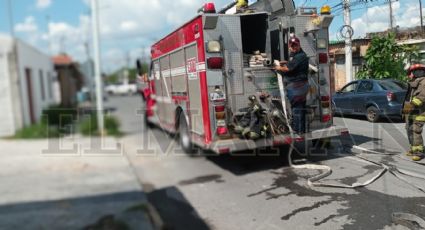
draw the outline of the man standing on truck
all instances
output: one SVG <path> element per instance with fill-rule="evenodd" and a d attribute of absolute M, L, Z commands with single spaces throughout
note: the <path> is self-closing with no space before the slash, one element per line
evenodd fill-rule
<path fill-rule="evenodd" d="M 287 96 L 289 100 L 291 105 L 292 115 L 293 120 L 292 123 L 293 130 L 297 133 L 302 134 L 306 132 L 305 124 L 306 122 L 305 118 L 306 116 L 306 100 L 309 87 L 308 79 L 309 63 L 309 59 L 306 54 L 302 49 L 300 44 L 300 40 L 296 36 L 291 36 L 289 43 L 290 55 L 290 59 L 287 63 L 286 61 L 281 62 L 281 65 L 275 67 L 276 70 L 279 71 L 284 78 L 284 81 L 286 86 Z"/>
<path fill-rule="evenodd" d="M 425 125 L 425 65 L 421 64 L 415 64 L 409 68 L 408 72 L 409 82 L 409 87 L 407 92 L 406 99 L 403 110 L 403 113 L 406 117 L 406 125 L 407 133 L 410 145 L 410 149 L 407 154 L 407 155 L 412 157 L 412 160 L 417 161 L 421 161 L 424 157 L 424 150 L 422 134 L 424 123 Z"/>

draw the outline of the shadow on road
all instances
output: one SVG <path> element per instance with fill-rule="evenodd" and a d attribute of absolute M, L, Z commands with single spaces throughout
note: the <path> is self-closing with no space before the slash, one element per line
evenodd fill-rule
<path fill-rule="evenodd" d="M 173 186 L 151 191 L 147 191 L 147 197 L 151 205 L 153 205 L 163 223 L 162 229 L 183 230 L 189 230 L 193 229 L 200 230 L 207 230 L 211 229 L 205 221 L 200 217 L 195 209 L 185 197 L 181 191 L 176 187 Z M 144 185 L 145 190 L 153 190 L 152 185 Z"/>
<path fill-rule="evenodd" d="M 93 230 L 102 229 L 109 229 L 113 230 L 130 229 L 139 226 L 149 230 L 151 225 L 148 219 L 146 209 L 142 208 L 136 209 L 130 209 L 135 206 L 144 207 L 147 198 L 141 192 L 135 191 L 126 192 L 95 196 L 58 200 L 30 202 L 25 203 L 9 204 L 0 206 L 0 229 L 89 229 Z"/>
<path fill-rule="evenodd" d="M 381 141 L 383 140 L 379 138 L 375 138 L 367 136 L 355 134 L 350 134 L 349 136 L 345 137 L 341 137 L 341 142 L 346 146 L 358 145 L 358 146 L 362 144 L 371 142 L 376 144 Z"/>
<path fill-rule="evenodd" d="M 208 153 L 206 158 L 221 168 L 226 170 L 236 175 L 243 175 L 256 172 L 278 169 L 284 167 L 284 168 L 289 166 L 289 161 L 288 157 L 290 146 L 282 146 L 278 148 L 259 149 L 261 150 L 240 152 L 224 155 L 217 156 L 217 155 Z M 330 139 L 330 146 L 327 146 L 320 142 L 315 141 L 299 143 L 295 144 L 292 156 L 292 162 L 296 163 L 299 161 L 317 162 L 348 156 L 344 149 L 345 148 L 349 148 L 354 145 L 359 145 L 370 142 L 377 143 L 382 139 L 353 134 L 345 137 L 338 137 Z"/>
<path fill-rule="evenodd" d="M 247 152 L 239 152 L 226 155 L 216 156 L 210 154 L 205 158 L 207 159 L 221 168 L 230 172 L 236 175 L 244 175 L 257 172 L 272 170 L 289 167 L 289 156 L 290 146 L 282 146 L 278 148 L 263 149 Z M 346 156 L 343 152 L 342 148 L 343 146 L 339 138 L 333 139 L 330 147 L 328 147 L 320 144 L 320 142 L 315 143 L 307 142 L 299 143 L 295 144 L 292 156 L 292 163 L 301 163 L 306 161 L 311 162 L 317 162 Z M 347 143 L 351 143 L 349 139 Z"/>

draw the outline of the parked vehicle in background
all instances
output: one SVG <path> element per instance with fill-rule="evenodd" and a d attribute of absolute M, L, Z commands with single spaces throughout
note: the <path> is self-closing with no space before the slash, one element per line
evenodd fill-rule
<path fill-rule="evenodd" d="M 359 80 L 351 82 L 344 86 L 341 90 L 336 92 L 333 96 L 333 109 L 336 114 L 357 115 L 365 115 L 368 121 L 372 122 L 376 122 L 383 117 L 401 117 L 401 111 L 403 103 L 407 90 L 407 86 L 405 83 L 391 79 L 380 80 L 370 79 L 365 80 Z"/>
<path fill-rule="evenodd" d="M 133 95 L 137 93 L 137 85 L 133 83 L 120 83 L 118 84 L 112 84 L 105 87 L 105 91 L 110 95 Z"/>

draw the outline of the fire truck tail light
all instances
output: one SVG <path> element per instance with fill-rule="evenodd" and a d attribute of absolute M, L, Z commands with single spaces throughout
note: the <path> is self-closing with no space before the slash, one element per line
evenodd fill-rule
<path fill-rule="evenodd" d="M 212 53 L 217 53 L 221 52 L 221 45 L 219 41 L 211 41 L 207 42 L 207 52 Z"/>
<path fill-rule="evenodd" d="M 219 126 L 221 127 L 217 127 L 216 133 L 218 134 L 216 135 L 224 135 L 228 134 L 228 130 L 227 127 Z"/>
<path fill-rule="evenodd" d="M 317 42 L 317 48 L 320 49 L 326 49 L 327 47 L 327 40 L 325 39 L 318 39 Z"/>
<path fill-rule="evenodd" d="M 223 65 L 223 58 L 219 57 L 210 57 L 209 59 L 208 57 L 207 64 L 209 69 L 222 69 Z"/>
<path fill-rule="evenodd" d="M 327 64 L 328 62 L 328 54 L 326 53 L 320 53 L 319 56 L 319 63 L 322 64 Z"/>
<path fill-rule="evenodd" d="M 332 117 L 329 113 L 328 115 L 323 115 L 322 117 L 322 121 L 323 123 L 327 123 L 327 122 L 331 121 Z"/>
<path fill-rule="evenodd" d="M 322 103 L 322 108 L 329 108 L 330 106 L 330 102 L 328 101 L 322 101 L 321 105 Z"/>
<path fill-rule="evenodd" d="M 225 112 L 216 112 L 216 118 L 217 120 L 221 120 L 225 119 L 226 115 Z"/>
<path fill-rule="evenodd" d="M 324 108 L 323 110 L 322 108 L 322 113 L 325 114 L 330 114 L 330 109 L 328 108 Z"/>
<path fill-rule="evenodd" d="M 330 96 L 321 96 L 322 114 L 322 121 L 323 123 L 327 123 L 331 121 L 332 119 L 331 111 L 330 106 Z"/>
<path fill-rule="evenodd" d="M 321 96 L 321 100 L 322 102 L 325 101 L 330 101 L 330 96 Z"/>
<path fill-rule="evenodd" d="M 223 105 L 219 106 L 215 106 L 215 112 L 224 112 L 225 110 L 225 106 Z"/>

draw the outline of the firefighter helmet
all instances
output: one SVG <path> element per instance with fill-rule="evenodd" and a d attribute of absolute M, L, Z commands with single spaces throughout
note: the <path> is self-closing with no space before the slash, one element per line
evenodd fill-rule
<path fill-rule="evenodd" d="M 425 77 L 425 65 L 421 64 L 415 64 L 410 67 L 409 66 L 408 72 L 408 76 L 411 78 Z"/>
<path fill-rule="evenodd" d="M 248 4 L 248 0 L 239 0 L 235 1 L 238 3 L 236 5 L 237 9 L 244 7 L 247 7 L 249 3 Z"/>

